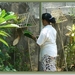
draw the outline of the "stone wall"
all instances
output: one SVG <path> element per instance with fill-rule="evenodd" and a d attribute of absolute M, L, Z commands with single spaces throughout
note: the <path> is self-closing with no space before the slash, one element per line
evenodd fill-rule
<path fill-rule="evenodd" d="M 55 10 L 59 8 L 62 10 L 63 14 L 67 14 L 72 11 L 69 10 L 73 7 L 75 7 L 75 2 L 43 2 L 42 5 L 42 12 L 49 12 L 49 13 L 53 10 Z"/>
<path fill-rule="evenodd" d="M 7 40 L 9 45 L 10 44 L 12 46 L 14 45 L 12 45 L 14 40 L 16 39 L 18 35 L 20 35 L 20 39 L 18 43 L 15 47 L 18 49 L 17 53 L 21 53 L 23 55 L 19 55 L 23 58 L 21 58 L 21 62 L 19 63 L 20 65 L 18 66 L 21 66 L 17 69 L 20 71 L 21 71 L 25 70 L 23 68 L 26 62 L 28 64 L 29 62 L 30 66 L 30 68 L 33 72 L 33 70 L 38 70 L 38 49 L 36 49 L 36 43 L 32 40 L 28 38 L 23 35 L 22 31 L 27 30 L 31 31 L 34 35 L 38 35 L 39 31 L 39 22 L 38 18 L 39 12 L 39 3 L 33 2 L 0 2 L 0 6 L 1 8 L 6 10 L 7 11 L 12 11 L 17 14 L 24 15 L 26 13 L 30 13 L 28 21 L 28 24 L 31 24 L 32 26 L 21 29 L 18 29 L 18 30 L 15 28 L 11 29 L 11 33 L 9 34 L 11 34 L 11 38 L 8 37 Z M 29 54 L 29 58 L 25 55 Z M 6 49 L 4 47 L 1 49 Z M 16 60 L 12 62 L 16 63 L 15 62 Z M 37 8 L 37 13 L 36 11 Z M 16 59 L 18 58 L 14 58 Z"/>

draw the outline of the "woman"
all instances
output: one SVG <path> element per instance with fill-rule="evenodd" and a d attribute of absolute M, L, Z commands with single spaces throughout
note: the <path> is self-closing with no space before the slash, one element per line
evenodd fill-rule
<path fill-rule="evenodd" d="M 56 64 L 57 50 L 56 39 L 56 35 L 57 33 L 54 27 L 51 27 L 53 26 L 51 25 L 56 23 L 54 16 L 53 18 L 49 13 L 45 13 L 43 14 L 42 15 L 42 22 L 44 26 L 44 28 L 42 29 L 38 38 L 36 41 L 37 43 L 40 47 L 41 48 L 40 53 L 40 58 L 39 59 L 41 60 L 38 60 L 42 63 L 41 64 L 42 71 L 56 71 Z M 35 41 L 36 37 L 32 36 Z"/>

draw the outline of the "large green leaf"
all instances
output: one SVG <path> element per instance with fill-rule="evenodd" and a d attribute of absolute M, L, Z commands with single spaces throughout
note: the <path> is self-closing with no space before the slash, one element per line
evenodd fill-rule
<path fill-rule="evenodd" d="M 16 15 L 7 15 L 7 16 L 3 18 L 7 21 L 12 19 L 16 20 L 17 19 Z"/>
<path fill-rule="evenodd" d="M 1 13 L 0 16 L 0 28 L 13 28 L 14 27 L 18 28 L 20 27 L 16 24 L 8 24 L 8 22 L 6 21 L 12 20 L 16 20 L 17 18 L 17 16 L 12 12 L 6 12 L 5 10 L 1 10 L 0 13 Z M 10 35 L 4 31 L 0 30 L 0 35 L 5 36 L 6 37 Z M 0 38 L 0 42 L 1 42 L 7 46 L 8 46 L 8 44 L 4 39 Z"/>
<path fill-rule="evenodd" d="M 25 30 L 23 33 L 24 35 L 30 38 L 32 38 L 32 34 L 33 35 L 30 31 Z"/>
<path fill-rule="evenodd" d="M 11 28 L 15 27 L 19 28 L 20 27 L 16 24 L 6 24 L 8 25 L 4 25 L 0 26 L 0 28 Z"/>
<path fill-rule="evenodd" d="M 9 34 L 4 31 L 1 30 L 0 33 L 0 35 L 7 37 L 10 36 Z"/>
<path fill-rule="evenodd" d="M 9 47 L 7 42 L 4 40 L 0 38 L 0 42 L 1 42 L 7 46 Z"/>
<path fill-rule="evenodd" d="M 6 15 L 6 11 L 4 10 L 2 10 L 0 17 L 2 18 Z"/>
<path fill-rule="evenodd" d="M 6 21 L 5 20 L 5 19 L 0 17 L 0 24 Z"/>

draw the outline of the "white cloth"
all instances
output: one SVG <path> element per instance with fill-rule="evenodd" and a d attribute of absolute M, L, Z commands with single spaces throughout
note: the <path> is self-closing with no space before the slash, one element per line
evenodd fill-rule
<path fill-rule="evenodd" d="M 40 53 L 40 60 L 41 62 L 41 58 L 46 54 L 50 56 L 55 57 L 57 56 L 57 49 L 56 40 L 56 36 L 57 32 L 56 31 L 52 26 L 53 25 L 48 25 L 44 27 L 41 31 L 38 39 L 37 38 L 37 43 L 40 47 L 41 48 Z"/>

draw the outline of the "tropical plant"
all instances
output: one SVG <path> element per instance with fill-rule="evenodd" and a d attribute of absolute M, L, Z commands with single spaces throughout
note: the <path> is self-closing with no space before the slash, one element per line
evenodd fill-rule
<path fill-rule="evenodd" d="M 67 68 L 68 66 L 70 70 L 72 70 L 72 66 L 74 66 L 75 64 L 75 59 L 74 61 L 75 57 L 75 24 L 71 25 L 73 26 L 67 26 L 67 28 L 69 31 L 70 32 L 66 33 L 66 36 L 70 37 L 69 38 L 69 42 L 65 47 L 65 55 L 67 64 Z"/>
<path fill-rule="evenodd" d="M 4 54 L 2 49 L 4 48 L 0 48 L 0 62 L 1 60 L 0 65 L 0 71 L 13 71 L 20 70 L 21 66 L 19 66 L 20 62 L 21 60 L 22 62 L 22 53 L 18 52 L 17 48 L 14 46 L 12 47 L 14 48 L 9 48 L 12 46 L 8 45 L 8 44 L 5 40 L 4 38 L 10 36 L 9 33 L 6 32 L 6 27 L 7 29 L 10 28 L 16 27 L 17 29 L 21 29 L 21 27 L 17 25 L 19 25 L 23 22 L 21 21 L 24 21 L 25 18 L 21 19 L 13 12 L 7 12 L 3 9 L 4 10 L 0 10 L 0 42 L 2 42 L 4 46 L 4 47 L 6 50 L 6 51 Z M 32 33 L 26 30 L 23 32 L 24 35 L 30 38 L 31 38 Z M 30 64 L 29 63 L 25 63 L 24 66 L 23 70 L 29 70 L 30 68 Z M 16 57 L 17 57 L 19 58 L 15 60 L 15 56 L 14 59 L 12 58 L 11 54 L 14 54 L 15 51 Z M 27 53 L 26 51 L 26 58 L 28 56 L 28 51 Z M 9 61 L 12 60 L 13 60 L 14 64 L 13 66 L 12 62 Z M 27 26 L 30 26 L 32 24 L 27 24 Z M 19 69 L 14 69 L 14 68 L 18 68 Z M 27 58 L 28 59 L 30 57 Z"/>
<path fill-rule="evenodd" d="M 7 46 L 8 46 L 8 43 L 4 40 L 3 39 L 2 37 L 1 39 L 2 35 L 4 37 L 6 37 L 11 36 L 6 32 L 3 30 L 7 28 L 20 27 L 17 25 L 12 23 L 12 20 L 17 20 L 17 16 L 12 12 L 7 12 L 3 9 L 4 10 L 0 10 L 0 41 L 1 42 Z"/>
<path fill-rule="evenodd" d="M 13 28 L 13 27 L 19 28 L 19 26 L 16 24 L 13 23 L 14 19 L 16 21 L 17 20 L 17 16 L 14 14 L 14 12 L 7 12 L 4 9 L 2 10 L 0 9 L 0 42 L 2 42 L 5 46 L 9 47 L 8 43 L 5 41 L 4 37 L 7 37 L 10 36 L 10 35 L 5 31 L 6 30 L 6 28 Z M 12 65 L 8 61 L 11 58 L 10 55 L 8 54 L 8 52 L 5 52 L 4 54 L 0 46 L 0 60 L 1 62 L 0 62 L 0 71 L 11 71 L 12 70 L 12 71 L 17 71 L 16 70 L 12 68 Z M 6 63 L 5 62 L 6 62 Z M 6 64 L 6 65 L 5 65 Z"/>

